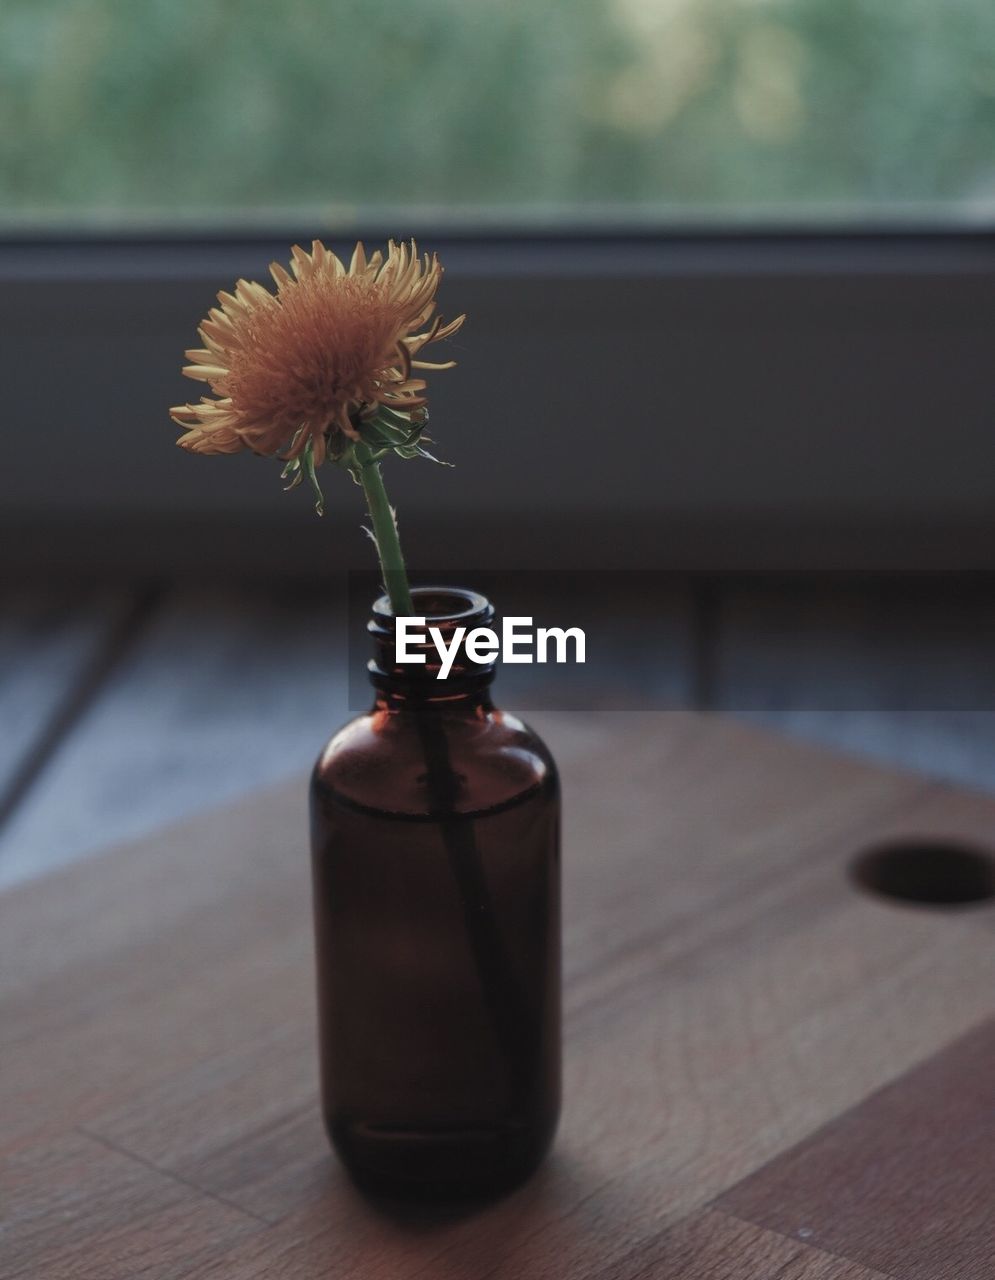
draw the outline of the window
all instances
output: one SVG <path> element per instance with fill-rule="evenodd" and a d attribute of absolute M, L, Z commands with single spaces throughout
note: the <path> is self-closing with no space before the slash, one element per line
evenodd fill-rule
<path fill-rule="evenodd" d="M 995 7 L 980 0 L 595 0 L 202 0 L 6 0 L 0 15 L 0 94 L 6 126 L 0 135 L 0 225 L 7 229 L 203 229 L 352 226 L 415 208 L 425 223 L 543 227 L 681 223 L 978 220 L 991 216 L 995 196 Z"/>
<path fill-rule="evenodd" d="M 995 451 L 988 370 L 995 326 L 995 6 L 977 0 L 339 0 L 4 0 L 0 7 L 0 317 L 6 421 L 42 426 L 30 464 L 0 469 L 0 553 L 13 563 L 177 564 L 291 564 L 314 553 L 310 506 L 261 475 L 250 457 L 202 468 L 174 447 L 165 408 L 197 394 L 179 367 L 213 295 L 242 275 L 265 280 L 267 264 L 316 234 L 348 252 L 350 239 L 415 234 L 447 264 L 443 310 L 467 310 L 471 323 L 453 351 L 461 369 L 432 395 L 433 433 L 460 482 L 439 487 L 432 468 L 401 468 L 394 489 L 427 564 L 448 562 L 452 522 L 462 520 L 460 553 L 479 566 L 499 547 L 506 563 L 574 564 L 594 522 L 607 556 L 636 541 L 653 563 L 753 566 L 990 562 L 995 546 Z M 326 517 L 342 533 L 326 543 L 346 566 L 355 547 L 355 511 L 345 501 Z M 479 396 L 497 376 L 516 394 Z"/>

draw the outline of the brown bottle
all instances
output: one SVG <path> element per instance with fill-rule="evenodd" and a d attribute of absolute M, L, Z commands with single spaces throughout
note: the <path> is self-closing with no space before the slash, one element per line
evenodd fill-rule
<path fill-rule="evenodd" d="M 391 606 L 381 597 L 369 625 L 376 655 L 368 665 L 376 692 L 374 707 L 336 733 L 317 762 L 311 784 L 312 842 L 323 1107 L 329 1138 L 355 1179 L 373 1191 L 419 1195 L 487 1194 L 517 1184 L 537 1166 L 552 1140 L 558 1117 L 560 1088 L 560 944 L 559 783 L 554 762 L 543 742 L 519 720 L 495 708 L 488 695 L 494 667 L 475 664 L 461 650 L 448 678 L 440 680 L 437 650 L 427 643 L 424 666 L 396 664 Z M 490 626 L 494 611 L 484 597 L 464 590 L 424 588 L 413 591 L 414 613 L 442 630 L 448 643 L 456 626 Z"/>

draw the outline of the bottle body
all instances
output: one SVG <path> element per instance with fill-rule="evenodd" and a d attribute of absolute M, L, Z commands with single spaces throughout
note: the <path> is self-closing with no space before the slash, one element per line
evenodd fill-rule
<path fill-rule="evenodd" d="M 394 1194 L 439 1195 L 486 1193 L 513 1185 L 531 1172 L 549 1146 L 558 1119 L 560 1088 L 560 919 L 559 786 L 554 762 L 544 744 L 522 722 L 495 709 L 479 688 L 464 695 L 430 699 L 379 697 L 373 711 L 354 720 L 332 739 L 316 765 L 312 781 L 312 845 L 323 1110 L 330 1139 L 355 1179 L 372 1189 Z"/>

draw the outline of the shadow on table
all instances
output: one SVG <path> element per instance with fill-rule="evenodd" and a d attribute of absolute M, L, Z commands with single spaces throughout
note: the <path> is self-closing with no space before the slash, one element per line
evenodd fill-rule
<path fill-rule="evenodd" d="M 357 1189 L 337 1163 L 329 1162 L 326 1206 L 335 1223 L 332 1237 L 325 1237 L 325 1248 L 334 1247 L 338 1259 L 351 1255 L 361 1262 L 359 1273 L 412 1278 L 425 1273 L 437 1277 L 473 1275 L 476 1280 L 503 1273 L 506 1261 L 559 1218 L 567 1216 L 597 1190 L 597 1184 L 564 1153 L 554 1152 L 532 1178 L 518 1189 L 499 1196 L 432 1203 L 371 1196 Z"/>

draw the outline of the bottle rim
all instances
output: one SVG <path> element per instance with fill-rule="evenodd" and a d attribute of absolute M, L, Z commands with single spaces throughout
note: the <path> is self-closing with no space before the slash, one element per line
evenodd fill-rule
<path fill-rule="evenodd" d="M 447 622 L 460 623 L 472 618 L 482 617 L 491 612 L 491 605 L 487 598 L 478 592 L 466 588 L 447 586 L 419 586 L 411 589 L 413 612 L 410 616 L 425 618 L 427 622 Z M 384 593 L 373 603 L 371 629 L 375 626 L 386 629 L 393 629 L 395 615 L 388 597 Z"/>
<path fill-rule="evenodd" d="M 409 652 L 423 652 L 425 661 L 413 665 L 397 663 L 395 653 L 396 619 L 387 596 L 383 595 L 375 601 L 367 629 L 374 642 L 374 655 L 366 665 L 374 687 L 396 694 L 416 696 L 420 699 L 442 699 L 484 688 L 493 680 L 496 658 L 489 658 L 484 662 L 471 662 L 462 645 L 446 676 L 439 679 L 440 659 L 434 640 L 408 641 Z M 479 592 L 460 587 L 425 586 L 413 588 L 411 593 L 414 612 L 409 617 L 425 618 L 425 627 L 436 629 L 449 638 L 461 630 L 468 635 L 480 626 L 488 626 L 494 621 L 495 611 L 489 600 Z"/>

